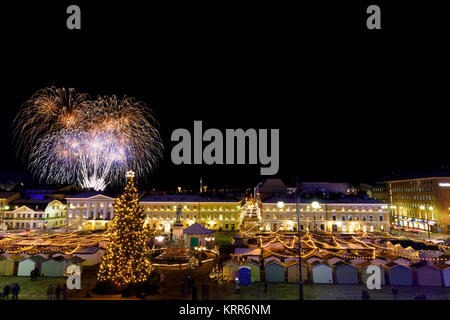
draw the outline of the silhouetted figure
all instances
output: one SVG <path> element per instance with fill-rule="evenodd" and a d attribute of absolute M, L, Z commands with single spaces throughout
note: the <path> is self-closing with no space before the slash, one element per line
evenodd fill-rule
<path fill-rule="evenodd" d="M 52 300 L 53 296 L 53 286 L 54 285 L 50 284 L 48 286 L 47 292 L 47 296 L 48 300 Z"/>
<path fill-rule="evenodd" d="M 190 294 L 191 294 L 192 287 L 193 285 L 191 276 L 188 276 L 187 281 L 187 293 Z"/>
<path fill-rule="evenodd" d="M 59 284 L 56 288 L 55 292 L 56 298 L 56 300 L 60 300 L 61 291 L 61 287 Z"/>
<path fill-rule="evenodd" d="M 197 300 L 197 286 L 196 288 L 195 283 L 192 288 L 192 300 Z"/>
<path fill-rule="evenodd" d="M 13 300 L 18 300 L 18 295 L 20 291 L 20 287 L 17 282 L 13 288 L 12 287 Z"/>
<path fill-rule="evenodd" d="M 394 299 L 394 300 L 398 300 L 398 290 L 395 286 L 394 288 L 393 286 L 392 291 Z"/>
<path fill-rule="evenodd" d="M 35 277 L 35 272 L 33 269 L 30 273 L 30 281 L 33 281 Z"/>
<path fill-rule="evenodd" d="M 206 285 L 204 284 L 202 284 L 202 300 L 205 300 L 206 294 Z"/>
<path fill-rule="evenodd" d="M 370 296 L 368 292 L 365 290 L 362 291 L 361 300 L 370 300 Z"/>
<path fill-rule="evenodd" d="M 205 299 L 208 300 L 209 300 L 210 288 L 209 284 L 206 284 L 205 287 Z"/>
<path fill-rule="evenodd" d="M 181 296 L 184 298 L 185 296 L 186 298 L 186 286 L 185 282 L 182 282 L 180 289 Z"/>
<path fill-rule="evenodd" d="M 65 283 L 62 287 L 62 296 L 63 300 L 66 300 L 67 294 L 67 287 Z"/>
<path fill-rule="evenodd" d="M 7 284 L 6 284 L 3 290 L 3 298 L 7 300 L 9 299 L 10 290 L 10 286 Z"/>
<path fill-rule="evenodd" d="M 416 295 L 415 300 L 427 300 L 427 299 L 424 293 L 420 294 L 422 295 L 417 294 L 419 295 Z"/>
<path fill-rule="evenodd" d="M 268 283 L 266 282 L 264 283 L 264 287 L 263 296 L 266 297 L 267 297 L 268 293 Z"/>
<path fill-rule="evenodd" d="M 240 292 L 239 280 L 236 280 L 235 283 L 235 293 L 237 294 L 241 293 Z"/>
<path fill-rule="evenodd" d="M 39 269 L 36 267 L 35 266 L 34 273 L 34 280 L 38 280 L 37 279 L 39 275 Z"/>
<path fill-rule="evenodd" d="M 165 274 L 161 274 L 160 277 L 160 279 L 161 287 L 164 288 L 165 282 L 165 276 L 166 278 Z"/>

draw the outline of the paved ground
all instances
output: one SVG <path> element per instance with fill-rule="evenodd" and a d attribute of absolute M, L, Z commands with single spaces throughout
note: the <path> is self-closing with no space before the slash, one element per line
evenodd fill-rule
<path fill-rule="evenodd" d="M 267 297 L 263 297 L 263 282 L 255 283 L 247 287 L 241 286 L 239 295 L 235 293 L 235 283 L 217 284 L 209 279 L 209 273 L 211 268 L 211 264 L 205 264 L 197 269 L 190 271 L 186 269 L 168 268 L 160 269 L 166 276 L 165 286 L 161 288 L 159 293 L 155 295 L 146 297 L 146 299 L 177 300 L 188 300 L 192 299 L 191 295 L 182 296 L 181 291 L 181 284 L 189 274 L 195 279 L 198 290 L 198 300 L 202 300 L 201 286 L 205 283 L 210 284 L 210 300 L 233 300 L 238 299 L 242 300 L 263 299 L 292 300 L 298 299 L 298 285 L 293 283 L 270 283 Z M 309 300 L 360 300 L 362 291 L 367 289 L 362 285 L 334 285 L 306 284 L 304 287 L 304 299 Z M 436 287 L 398 287 L 399 292 L 398 299 L 403 300 L 412 300 L 416 295 L 424 293 L 428 298 L 433 300 L 437 299 L 450 298 L 450 288 Z M 393 300 L 392 286 L 383 286 L 381 290 L 370 290 L 369 293 L 372 300 Z M 120 295 L 110 296 L 93 295 L 91 299 L 120 299 Z"/>
<path fill-rule="evenodd" d="M 193 271 L 166 268 L 162 270 L 166 275 L 166 283 L 156 295 L 145 297 L 150 300 L 190 300 L 191 296 L 186 294 L 183 298 L 180 290 L 182 281 L 190 274 L 195 279 L 198 289 L 198 299 L 202 300 L 201 285 L 207 282 L 210 286 L 210 300 L 243 300 L 262 299 L 293 300 L 298 299 L 298 285 L 291 283 L 270 283 L 267 297 L 263 297 L 263 283 L 254 283 L 247 287 L 241 286 L 239 295 L 235 293 L 235 287 L 234 283 L 222 284 L 216 284 L 208 278 L 210 265 L 204 265 Z M 333 285 L 305 284 L 304 289 L 304 300 L 361 300 L 361 291 L 366 289 L 361 285 Z M 64 278 L 41 278 L 37 281 L 32 282 L 26 277 L 0 277 L 0 290 L 2 291 L 5 284 L 19 283 L 21 290 L 18 299 L 41 300 L 47 299 L 46 293 L 49 284 L 60 285 L 66 283 Z M 450 299 L 450 288 L 436 287 L 398 287 L 399 291 L 398 300 L 412 300 L 418 294 L 424 293 L 429 300 Z M 383 286 L 381 290 L 369 290 L 371 300 L 393 300 L 391 286 Z M 82 291 L 68 291 L 68 299 L 85 299 L 85 294 L 96 281 L 92 279 L 87 283 L 82 280 Z M 94 294 L 90 299 L 96 300 L 115 299 L 122 299 L 120 295 L 103 296 Z M 133 296 L 128 299 L 137 299 Z"/>
<path fill-rule="evenodd" d="M 263 297 L 263 283 L 255 283 L 247 287 L 241 287 L 239 295 L 235 293 L 235 288 L 233 284 L 229 284 L 220 288 L 220 290 L 215 290 L 210 299 L 215 299 L 220 300 L 224 299 L 257 300 L 261 299 L 280 300 L 297 300 L 299 295 L 297 284 L 285 283 L 273 283 L 269 284 L 267 297 Z M 306 284 L 304 287 L 304 300 L 361 300 L 361 291 L 367 289 L 362 285 L 334 285 Z M 413 300 L 416 295 L 424 293 L 429 300 L 440 300 L 445 298 L 450 299 L 450 288 L 436 287 L 398 287 L 399 293 L 398 300 Z M 383 286 L 381 290 L 369 290 L 370 300 L 393 300 L 392 290 L 392 286 Z"/>
<path fill-rule="evenodd" d="M 62 278 L 43 277 L 39 277 L 37 281 L 30 281 L 30 277 L 16 277 L 2 276 L 0 279 L 0 291 L 3 295 L 3 289 L 6 284 L 9 284 L 11 288 L 17 283 L 20 285 L 19 300 L 47 300 L 47 290 L 50 283 L 54 286 L 61 285 L 65 284 L 66 280 Z M 12 299 L 12 294 L 10 293 L 9 299 Z"/>

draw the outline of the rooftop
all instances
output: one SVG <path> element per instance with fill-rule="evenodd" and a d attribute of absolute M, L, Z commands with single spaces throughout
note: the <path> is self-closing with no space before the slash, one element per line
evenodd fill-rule
<path fill-rule="evenodd" d="M 183 233 L 188 234 L 196 235 L 201 234 L 212 234 L 216 232 L 203 226 L 198 223 L 195 223 L 188 227 L 183 230 Z"/>
<path fill-rule="evenodd" d="M 341 204 L 339 203 L 347 204 L 376 204 L 385 205 L 385 203 L 381 201 L 375 199 L 369 198 L 364 198 L 352 196 L 345 196 L 347 197 L 332 199 L 314 199 L 316 198 L 307 199 L 301 198 L 300 201 L 301 204 L 309 204 L 315 201 L 326 204 Z M 280 196 L 282 197 L 273 197 L 266 199 L 261 202 L 266 203 L 276 203 L 280 202 L 291 203 L 296 203 L 295 197 L 286 197 Z"/>
<path fill-rule="evenodd" d="M 208 194 L 203 195 L 195 194 L 167 194 L 163 195 L 146 195 L 139 201 L 144 202 L 238 202 L 240 201 L 232 198 L 212 196 Z"/>

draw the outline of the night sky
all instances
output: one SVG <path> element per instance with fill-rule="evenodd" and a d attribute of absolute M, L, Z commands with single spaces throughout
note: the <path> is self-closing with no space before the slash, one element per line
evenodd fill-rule
<path fill-rule="evenodd" d="M 82 0 L 82 31 L 67 31 L 65 24 L 67 3 L 34 5 L 25 8 L 18 5 L 12 6 L 1 23 L 2 30 L 7 30 L 2 45 L 3 63 L 8 70 L 2 71 L 0 131 L 1 138 L 0 182 L 29 180 L 25 166 L 20 164 L 15 156 L 12 141 L 12 121 L 22 103 L 38 89 L 49 86 L 72 87 L 92 95 L 129 95 L 145 102 L 152 108 L 159 122 L 166 149 L 165 160 L 147 187 L 198 186 L 199 177 L 203 175 L 206 185 L 252 186 L 266 177 L 259 176 L 260 165 L 226 166 L 172 165 L 169 154 L 174 144 L 169 140 L 172 130 L 185 127 L 193 133 L 193 120 L 202 120 L 204 129 L 249 128 L 280 128 L 280 176 L 290 185 L 296 176 L 305 181 L 341 181 L 370 183 L 393 172 L 435 170 L 449 163 L 448 136 L 448 53 L 438 19 L 423 19 L 420 25 L 407 24 L 421 10 L 427 17 L 427 11 L 416 6 L 411 8 L 391 7 L 383 13 L 383 29 L 375 34 L 365 30 L 365 5 L 327 5 L 327 12 L 318 5 L 307 5 L 297 8 L 254 5 L 235 7 L 228 5 L 189 5 L 166 7 L 142 7 L 136 3 L 94 7 Z"/>

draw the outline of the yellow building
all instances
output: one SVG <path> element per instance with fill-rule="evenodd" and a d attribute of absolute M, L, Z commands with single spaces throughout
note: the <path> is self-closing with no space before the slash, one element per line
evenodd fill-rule
<path fill-rule="evenodd" d="M 178 206 L 181 206 L 182 211 L 181 216 L 181 223 L 186 227 L 196 222 L 210 229 L 220 231 L 237 231 L 240 212 L 240 201 L 233 199 L 227 199 L 205 195 L 192 195 L 176 194 L 174 195 L 147 195 L 140 200 L 140 203 L 143 207 L 147 216 L 147 222 L 154 228 L 158 228 L 165 232 L 169 232 L 176 219 L 176 211 Z"/>
<path fill-rule="evenodd" d="M 399 227 L 415 229 L 427 231 L 429 226 L 431 232 L 435 232 L 450 233 L 450 177 L 431 176 L 425 177 L 393 180 L 387 182 L 387 187 L 392 217 L 392 223 Z"/>
<path fill-rule="evenodd" d="M 64 227 L 66 219 L 66 207 L 60 200 L 46 200 L 24 199 L 18 199 L 11 202 L 8 206 L 8 210 L 4 212 L 4 222 L 6 225 L 8 230 L 13 229 L 47 229 Z"/>
<path fill-rule="evenodd" d="M 217 197 L 212 197 L 205 194 L 199 195 L 193 195 L 175 194 L 171 195 L 148 195 L 140 198 L 140 204 L 143 208 L 147 217 L 146 222 L 153 228 L 169 233 L 176 218 L 176 210 L 179 205 L 182 210 L 181 221 L 185 227 L 197 222 L 210 229 L 216 230 L 231 231 L 238 229 L 238 224 L 240 208 L 240 201 L 232 199 L 225 199 Z M 68 214 L 69 227 L 88 229 L 103 229 L 108 227 L 108 225 L 114 217 L 114 203 L 116 196 L 103 194 L 99 192 L 87 192 L 67 198 Z"/>

